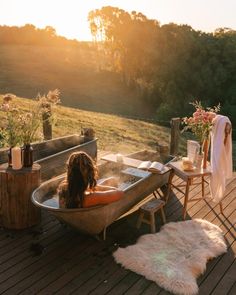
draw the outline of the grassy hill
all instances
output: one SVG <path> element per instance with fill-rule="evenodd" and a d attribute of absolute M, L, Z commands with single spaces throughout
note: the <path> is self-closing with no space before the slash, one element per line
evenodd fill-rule
<path fill-rule="evenodd" d="M 160 126 L 142 121 L 124 118 L 120 116 L 88 111 L 61 106 L 55 106 L 56 123 L 53 129 L 53 137 L 57 137 L 81 132 L 81 127 L 91 127 L 95 129 L 97 139 L 99 139 L 98 144 L 99 149 L 117 152 L 127 153 L 144 149 L 156 149 L 157 142 L 164 144 L 169 144 L 169 136 L 170 132 L 169 128 Z M 14 104 L 20 109 L 30 109 L 34 107 L 35 101 L 18 97 L 14 99 Z M 5 114 L 0 110 L 0 121 Z M 0 105 L 2 102 L 2 95 L 0 95 Z"/>
<path fill-rule="evenodd" d="M 52 89 L 59 88 L 61 92 L 61 99 L 63 105 L 99 112 L 120 114 L 125 115 L 132 115 L 141 114 L 141 117 L 150 115 L 153 111 L 148 108 L 146 103 L 139 98 L 135 89 L 131 89 L 122 82 L 118 74 L 102 70 L 97 70 L 105 67 L 106 62 L 93 47 L 92 44 L 86 43 L 76 47 L 63 46 L 65 47 L 42 46 L 20 45 L 0 45 L 0 54 L 1 58 L 0 65 L 0 93 L 6 93 L 10 92 L 23 97 L 30 98 L 35 97 L 39 93 L 43 94 Z"/>
<path fill-rule="evenodd" d="M 156 150 L 157 143 L 169 145 L 170 137 L 170 128 L 165 127 L 139 120 L 128 119 L 117 115 L 112 115 L 96 112 L 88 111 L 62 106 L 56 106 L 54 112 L 56 119 L 56 123 L 53 129 L 53 137 L 58 137 L 81 132 L 81 127 L 91 127 L 95 130 L 96 136 L 98 139 L 98 146 L 99 150 L 118 152 L 125 154 L 141 150 L 148 149 Z M 35 103 L 34 100 L 16 97 L 14 101 L 18 109 L 32 109 Z M 180 154 L 186 155 L 186 145 L 187 135 L 181 135 L 180 148 Z M 236 168 L 236 143 L 234 140 L 233 144 L 234 166 L 234 171 Z M 4 115 L 5 114 L 0 110 L 0 123 Z M 2 102 L 2 95 L 0 95 L 0 106 Z"/>

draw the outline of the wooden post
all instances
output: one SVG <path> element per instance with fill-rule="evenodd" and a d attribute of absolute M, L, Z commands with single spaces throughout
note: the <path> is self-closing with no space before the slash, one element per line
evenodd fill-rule
<path fill-rule="evenodd" d="M 43 132 L 44 140 L 48 140 L 52 139 L 52 128 L 51 117 L 52 115 L 51 110 L 46 111 L 48 112 L 43 112 L 42 114 Z"/>
<path fill-rule="evenodd" d="M 179 142 L 180 134 L 179 128 L 180 124 L 180 118 L 172 118 L 171 123 L 171 132 L 170 149 L 170 154 L 173 155 L 177 155 L 178 153 Z"/>
<path fill-rule="evenodd" d="M 7 164 L 0 165 L 0 222 L 3 227 L 11 229 L 23 229 L 34 225 L 40 222 L 40 209 L 33 205 L 31 201 L 31 195 L 34 189 L 40 185 L 40 164 L 35 164 L 30 168 L 23 168 L 18 170 L 14 170 L 11 168 L 9 168 Z"/>

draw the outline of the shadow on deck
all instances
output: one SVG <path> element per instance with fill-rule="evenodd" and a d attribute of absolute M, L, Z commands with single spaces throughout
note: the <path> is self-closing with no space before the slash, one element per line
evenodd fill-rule
<path fill-rule="evenodd" d="M 42 212 L 42 221 L 40 225 L 31 229 L 18 232 L 0 229 L 0 294 L 7 294 L 117 294 L 169 294 L 154 283 L 130 271 L 126 270 L 114 262 L 112 252 L 119 246 L 125 246 L 134 243 L 139 236 L 150 232 L 148 225 L 143 224 L 138 231 L 135 226 L 138 218 L 137 211 L 118 221 L 107 228 L 107 241 L 99 241 L 91 237 L 83 235 L 57 221 L 56 219 L 46 212 Z M 234 178 L 228 185 L 223 203 L 224 215 L 220 214 L 219 205 L 201 200 L 197 202 L 190 203 L 188 209 L 188 219 L 195 218 L 203 218 L 219 226 L 223 230 L 228 246 L 227 253 L 208 262 L 206 271 L 198 280 L 199 294 L 205 295 L 210 294 L 236 294 L 236 285 L 235 281 L 236 265 L 235 255 L 236 251 L 236 244 L 235 240 L 236 234 L 235 228 L 236 212 L 236 174 Z M 181 220 L 183 204 L 183 196 L 177 192 L 174 192 L 165 208 L 167 222 Z M 191 196 L 200 194 L 201 189 L 199 185 L 191 190 Z M 156 221 L 158 230 L 161 224 L 160 218 L 157 213 Z M 176 183 L 181 180 L 175 179 Z"/>

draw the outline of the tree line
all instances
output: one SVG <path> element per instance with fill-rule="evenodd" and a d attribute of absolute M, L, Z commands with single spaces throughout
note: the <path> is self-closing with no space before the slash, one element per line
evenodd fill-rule
<path fill-rule="evenodd" d="M 130 13 L 115 7 L 108 6 L 89 12 L 90 28 L 94 41 L 98 46 L 98 50 L 103 51 L 105 55 L 109 56 L 110 62 L 113 71 L 119 72 L 124 82 L 136 89 L 139 94 L 155 109 L 157 118 L 166 120 L 175 116 L 187 116 L 192 110 L 192 106 L 188 103 L 197 100 L 201 101 L 204 106 L 212 106 L 221 103 L 221 112 L 227 114 L 236 125 L 236 31 L 228 28 L 218 28 L 213 34 L 195 30 L 189 25 L 179 25 L 172 23 L 161 26 L 157 20 L 148 19 L 145 15 L 134 11 Z"/>
<path fill-rule="evenodd" d="M 3 45 L 11 44 L 20 45 L 24 45 L 47 46 L 78 46 L 78 40 L 69 40 L 62 36 L 58 36 L 55 29 L 51 26 L 47 26 L 43 29 L 37 28 L 31 24 L 27 24 L 21 27 L 15 26 L 0 26 L 0 44 Z"/>

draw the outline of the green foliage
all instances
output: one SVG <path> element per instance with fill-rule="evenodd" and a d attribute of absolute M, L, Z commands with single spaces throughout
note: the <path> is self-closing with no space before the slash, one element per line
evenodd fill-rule
<path fill-rule="evenodd" d="M 111 59 L 112 69 L 122 74 L 122 76 L 127 85 L 133 85 L 134 82 L 138 83 L 139 79 L 145 77 L 144 81 L 148 84 L 147 76 L 149 75 L 151 69 L 150 58 L 155 52 L 155 35 L 159 27 L 159 23 L 154 20 L 150 20 L 142 14 L 134 11 L 130 14 L 121 9 L 109 6 L 89 12 L 89 17 L 91 32 L 96 42 L 100 41 L 99 45 L 103 44 L 103 49 L 109 52 Z"/>
<path fill-rule="evenodd" d="M 189 114 L 190 110 L 188 104 L 195 99 L 201 100 L 207 104 L 231 104 L 236 96 L 236 31 L 229 29 L 219 29 L 214 33 L 207 34 L 200 31 L 193 30 L 190 26 L 171 24 L 160 26 L 158 22 L 150 19 L 137 12 L 128 13 L 116 7 L 104 7 L 90 13 L 89 18 L 95 36 L 99 35 L 110 54 L 119 58 L 119 71 L 125 78 L 127 84 L 135 84 L 142 98 L 144 94 L 149 104 L 157 110 L 158 119 L 168 119 L 174 116 L 183 116 Z M 116 64 L 113 59 L 113 70 L 117 70 Z M 114 55 L 114 49 L 120 53 Z"/>
<path fill-rule="evenodd" d="M 52 26 L 47 26 L 43 29 L 36 28 L 33 24 L 27 24 L 21 27 L 14 26 L 12 27 L 4 26 L 0 26 L 0 44 L 13 44 L 41 46 L 78 46 L 78 42 L 74 40 L 69 40 L 64 37 L 56 35 L 56 31 Z"/>
<path fill-rule="evenodd" d="M 230 117 L 232 122 L 232 125 L 234 126 L 233 133 L 234 131 L 235 133 L 236 119 L 236 102 L 232 101 L 231 102 L 230 104 L 228 101 L 224 104 L 224 107 L 222 109 L 222 113 Z M 236 134 L 234 133 L 233 134 L 234 138 L 236 138 Z"/>

